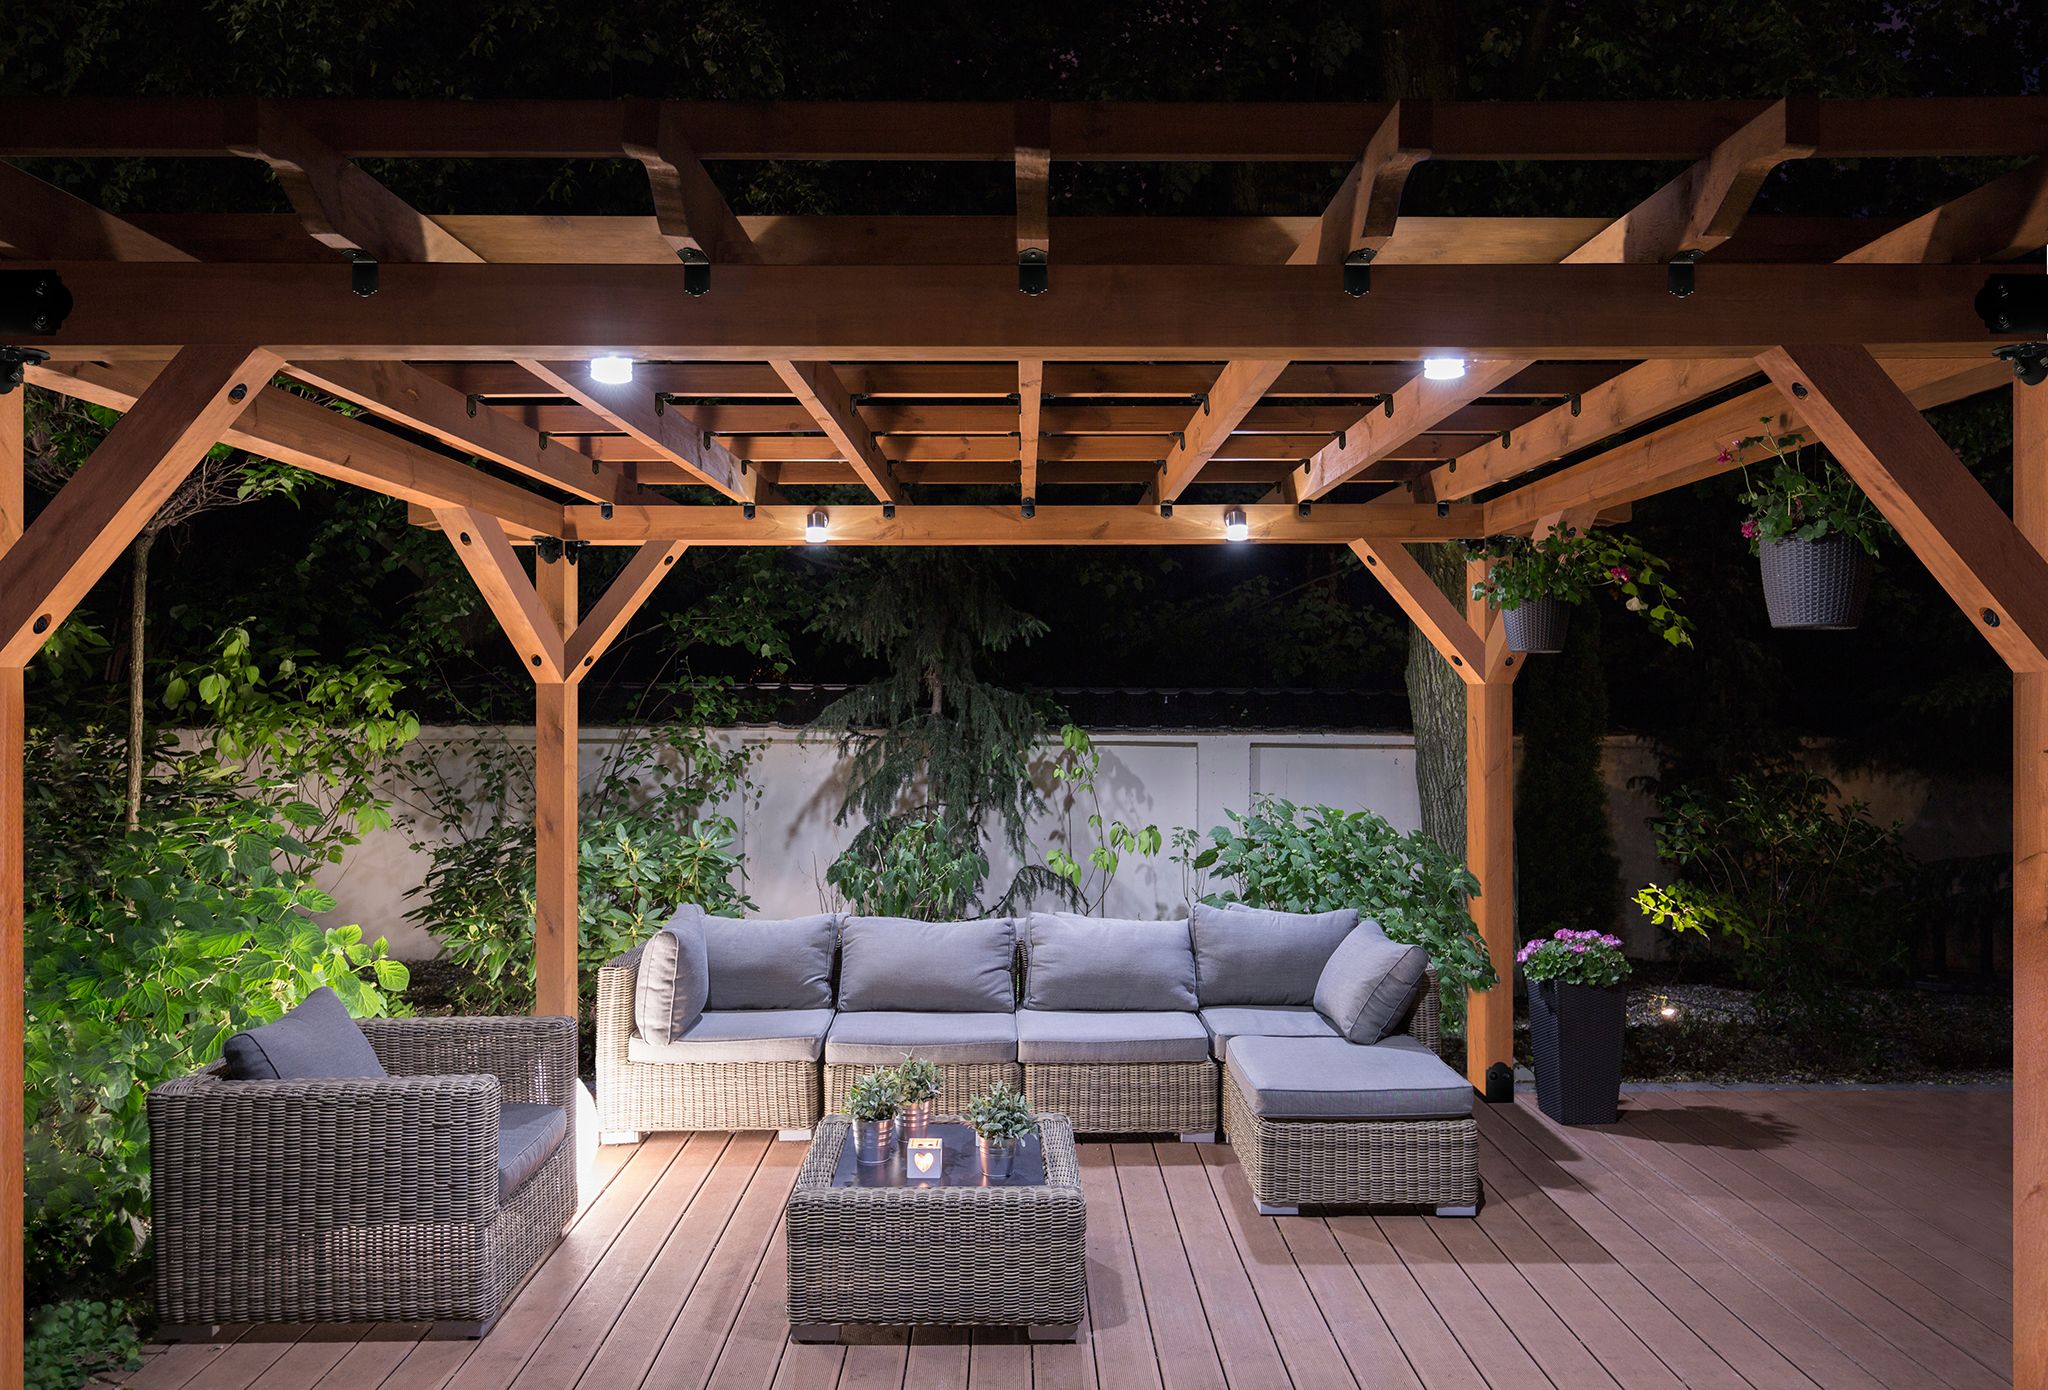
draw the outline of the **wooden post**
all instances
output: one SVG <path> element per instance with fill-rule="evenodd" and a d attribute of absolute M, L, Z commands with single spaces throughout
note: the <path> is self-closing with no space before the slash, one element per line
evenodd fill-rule
<path fill-rule="evenodd" d="M 2013 1037 L 2013 1252 L 2014 1379 L 2017 1386 L 2048 1386 L 2048 672 L 2014 672 L 2013 777 L 2013 874 L 2014 924 L 2012 944 Z M 2029 387 L 2015 382 L 2013 400 L 2014 520 L 2022 534 L 2037 548 L 2048 554 L 2048 386 Z"/>
<path fill-rule="evenodd" d="M 1470 581 L 1480 576 L 1468 572 L 1467 619 L 1490 655 L 1483 680 L 1467 684 L 1466 755 L 1467 864 L 1482 890 L 1468 903 L 1500 981 L 1492 990 L 1468 994 L 1466 1074 L 1475 1088 L 1484 1091 L 1486 1070 L 1495 1063 L 1513 1063 L 1513 959 L 1515 948 L 1513 814 L 1512 657 L 1506 656 L 1496 628 L 1499 617 L 1485 600 L 1471 597 Z"/>
<path fill-rule="evenodd" d="M 24 670 L 21 666 L 0 666 L 0 1390 L 19 1390 L 24 1378 L 24 1194 L 25 1190 L 24 1023 L 25 931 L 24 816 L 25 736 Z M 25 528 L 24 467 L 24 388 L 0 396 L 0 555 L 18 539 Z"/>
<path fill-rule="evenodd" d="M 536 1014 L 575 1016 L 578 1012 L 578 936 L 580 923 L 578 881 L 578 684 L 565 678 L 536 681 L 535 759 L 536 911 Z M 551 561 L 535 559 L 535 586 L 545 613 L 565 640 L 577 623 L 577 568 L 565 556 Z"/>

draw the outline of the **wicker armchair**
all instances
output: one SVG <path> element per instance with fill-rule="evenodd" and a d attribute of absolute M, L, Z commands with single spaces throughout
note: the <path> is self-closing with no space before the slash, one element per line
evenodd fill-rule
<path fill-rule="evenodd" d="M 575 1207 L 576 1024 L 564 1017 L 365 1019 L 361 1026 L 389 1076 L 382 1079 L 226 1081 L 218 1064 L 158 1087 L 147 1099 L 152 1145 L 156 1302 L 168 1336 L 205 1335 L 210 1325 L 245 1322 L 430 1321 L 445 1335 L 483 1335 L 510 1293 L 560 1236 Z M 567 1112 L 568 1135 L 533 1174 L 501 1198 L 498 1171 L 500 1102 L 559 1105 Z"/>

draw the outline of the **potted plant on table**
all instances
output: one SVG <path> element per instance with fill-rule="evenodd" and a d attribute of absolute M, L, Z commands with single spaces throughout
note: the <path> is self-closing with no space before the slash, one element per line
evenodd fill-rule
<path fill-rule="evenodd" d="M 1518 653 L 1550 653 L 1563 649 L 1570 608 L 1586 601 L 1601 590 L 1611 590 L 1622 599 L 1625 609 L 1643 618 L 1672 645 L 1690 645 L 1690 623 L 1676 610 L 1674 594 L 1665 581 L 1665 563 L 1622 533 L 1600 529 L 1559 528 L 1538 539 L 1512 534 L 1468 543 L 1468 554 L 1487 563 L 1487 575 L 1473 585 L 1473 594 L 1501 613 L 1509 649 Z"/>
<path fill-rule="evenodd" d="M 1631 970 L 1617 936 L 1588 930 L 1559 929 L 1549 937 L 1532 940 L 1516 955 L 1527 981 L 1530 1022 L 1540 1109 L 1558 1123 L 1572 1125 L 1615 1123 L 1617 1117 L 1626 1013 L 1626 981 Z"/>
<path fill-rule="evenodd" d="M 1035 1130 L 1035 1119 L 1024 1096 L 1013 1087 L 999 1082 L 989 1090 L 970 1099 L 966 1119 L 976 1134 L 983 1176 L 990 1181 L 1007 1180 L 1022 1139 Z"/>
<path fill-rule="evenodd" d="M 885 1162 L 893 1155 L 896 1141 L 895 1122 L 900 1103 L 897 1075 L 893 1069 L 863 1076 L 852 1083 L 846 1095 L 846 1108 L 854 1123 L 857 1162 L 873 1165 Z"/>
<path fill-rule="evenodd" d="M 1747 478 L 1741 500 L 1749 510 L 1740 530 L 1759 559 L 1770 625 L 1781 629 L 1840 630 L 1854 628 L 1861 620 L 1879 540 L 1891 534 L 1891 528 L 1857 484 L 1822 449 L 1809 445 L 1804 434 L 1777 432 L 1767 417 L 1764 432 L 1739 441 L 1733 450 L 1737 457 L 1761 448 L 1773 458 L 1767 475 Z"/>
<path fill-rule="evenodd" d="M 903 1136 L 907 1138 L 920 1137 L 928 1132 L 934 1103 L 942 1089 L 943 1079 L 939 1065 L 929 1060 L 909 1056 L 896 1068 L 895 1073 L 900 1102 L 898 1114 Z"/>

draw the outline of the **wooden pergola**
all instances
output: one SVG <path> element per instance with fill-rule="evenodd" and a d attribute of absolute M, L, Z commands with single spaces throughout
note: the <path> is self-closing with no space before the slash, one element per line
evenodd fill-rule
<path fill-rule="evenodd" d="M 1579 525 L 1732 468 L 1728 444 L 1772 416 L 1825 442 L 2014 672 L 2015 1309 L 2017 1383 L 2048 1384 L 2048 531 L 2048 391 L 2014 384 L 2015 511 L 2009 518 L 1920 416 L 1922 410 L 2016 381 L 1996 349 L 2048 339 L 2038 259 L 2048 228 L 2048 99 L 1788 100 L 1708 103 L 1042 104 L 73 100 L 0 102 L 0 158 L 252 158 L 270 166 L 293 211 L 114 216 L 8 163 L 0 174 L 0 343 L 28 350 L 27 383 L 125 412 L 75 479 L 28 524 L 22 490 L 23 393 L 0 396 L 0 1275 L 7 1291 L 0 1385 L 20 1383 L 24 666 L 200 458 L 219 441 L 407 502 L 414 522 L 445 531 L 536 684 L 539 1010 L 576 1010 L 577 688 L 687 546 L 799 545 L 821 523 L 826 545 L 1221 545 L 1235 509 L 1251 543 L 1349 545 L 1466 683 L 1471 907 L 1505 983 L 1470 1000 L 1469 1075 L 1511 1057 L 1513 909 L 1511 690 L 1519 667 L 1489 609 L 1446 599 L 1405 545 Z M 1015 216 L 749 217 L 732 213 L 706 163 L 761 160 L 974 161 L 1015 166 Z M 1051 162 L 1287 161 L 1347 168 L 1319 216 L 1234 218 L 1054 217 L 1047 193 Z M 363 159 L 636 160 L 652 194 L 644 216 L 428 215 L 360 168 Z M 1400 216 L 1403 183 L 1423 160 L 1667 161 L 1688 166 L 1617 219 Z M 2014 172 L 1910 220 L 1748 215 L 1764 179 L 1791 160 L 2035 156 Z M 585 607 L 573 558 L 583 544 L 633 547 L 624 571 Z M 359 408 L 353 418 L 272 383 L 281 374 Z M 594 380 L 598 356 L 631 358 L 629 382 Z M 1001 489 L 995 504 L 944 501 L 959 486 Z M 837 484 L 854 503 L 790 497 Z M 1978 294 L 2003 275 L 2005 318 Z M 1427 358 L 1458 358 L 1462 374 L 1423 373 Z"/>

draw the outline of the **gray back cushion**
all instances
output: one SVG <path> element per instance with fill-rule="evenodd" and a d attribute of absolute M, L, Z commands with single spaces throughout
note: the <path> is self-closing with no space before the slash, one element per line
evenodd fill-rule
<path fill-rule="evenodd" d="M 935 923 L 902 918 L 850 916 L 842 922 L 838 1008 L 843 1011 L 1010 1012 L 1015 1005 L 1011 968 L 1015 950 L 1015 923 L 1007 918 Z"/>
<path fill-rule="evenodd" d="M 1026 947 L 1026 1007 L 1037 1009 L 1070 1010 L 1193 1010 L 1197 1007 L 1195 966 L 1187 918 L 1164 921 L 1123 920 L 1087 917 L 1075 914 L 1034 912 L 1028 920 Z"/>
<path fill-rule="evenodd" d="M 1311 1004 L 1323 968 L 1335 950 L 1358 924 L 1358 914 L 1352 908 L 1317 914 L 1288 913 L 1233 904 L 1221 909 L 1198 903 L 1192 908 L 1191 927 L 1200 1001 L 1204 1007 L 1223 1005 L 1285 1006 Z"/>
<path fill-rule="evenodd" d="M 679 908 L 667 924 L 644 945 L 636 977 L 634 1011 L 635 1030 L 650 1043 L 665 1044 L 683 1035 L 700 1018 L 709 998 L 710 982 L 709 959 L 702 909 L 692 904 Z"/>
<path fill-rule="evenodd" d="M 831 968 L 839 918 L 834 914 L 819 914 L 791 919 L 740 919 L 705 915 L 702 920 L 709 966 L 707 1010 L 767 1009 L 829 1009 L 832 1005 Z"/>
<path fill-rule="evenodd" d="M 225 1076 L 233 1080 L 284 1080 L 326 1078 L 379 1078 L 388 1075 L 365 1036 L 332 989 L 323 986 L 310 993 L 299 1005 L 274 1022 L 229 1036 L 224 1047 Z"/>
<path fill-rule="evenodd" d="M 1338 1033 L 1353 1043 L 1372 1044 L 1389 1035 L 1405 1018 L 1423 980 L 1428 963 L 1427 952 L 1420 946 L 1396 944 L 1386 937 L 1376 922 L 1362 921 L 1331 954 L 1316 987 L 1313 1004 Z"/>

